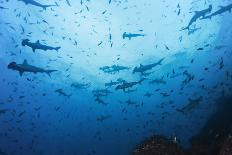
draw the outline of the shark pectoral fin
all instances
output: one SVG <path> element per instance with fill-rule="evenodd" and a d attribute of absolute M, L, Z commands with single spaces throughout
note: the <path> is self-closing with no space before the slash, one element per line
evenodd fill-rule
<path fill-rule="evenodd" d="M 32 48 L 33 52 L 35 52 L 35 48 Z"/>
<path fill-rule="evenodd" d="M 62 47 L 57 47 L 53 49 L 57 50 L 55 51 L 57 51 Z"/>
<path fill-rule="evenodd" d="M 51 79 L 51 74 L 50 73 L 52 72 L 46 72 L 46 73 Z"/>
<path fill-rule="evenodd" d="M 43 10 L 46 10 L 47 6 L 42 6 Z"/>
<path fill-rule="evenodd" d="M 23 62 L 23 65 L 28 65 L 26 58 Z"/>
<path fill-rule="evenodd" d="M 58 70 L 47 70 L 46 73 L 49 77 L 51 77 L 51 73 L 56 71 Z"/>
<path fill-rule="evenodd" d="M 19 71 L 20 76 L 22 76 L 24 72 L 23 71 Z"/>

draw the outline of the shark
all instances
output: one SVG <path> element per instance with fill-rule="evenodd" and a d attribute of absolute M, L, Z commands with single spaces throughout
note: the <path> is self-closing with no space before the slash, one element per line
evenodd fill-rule
<path fill-rule="evenodd" d="M 228 11 L 230 14 L 232 9 L 232 4 L 230 4 L 226 6 L 220 6 L 219 5 L 220 9 L 213 13 L 207 16 L 203 17 L 203 19 L 210 19 L 215 16 L 222 14 Z"/>
<path fill-rule="evenodd" d="M 49 7 L 57 6 L 57 4 L 51 5 L 45 5 L 33 0 L 17 0 L 20 1 L 24 2 L 27 6 L 28 4 L 38 7 L 40 7 L 45 10 Z"/>
<path fill-rule="evenodd" d="M 153 84 L 166 84 L 167 83 L 164 79 L 164 77 L 160 78 L 157 78 L 153 80 L 152 80 L 148 83 Z"/>
<path fill-rule="evenodd" d="M 187 113 L 192 111 L 194 109 L 198 107 L 203 99 L 203 97 L 201 96 L 195 99 L 190 99 L 192 98 L 187 99 L 189 100 L 189 103 L 180 109 L 176 109 L 177 111 L 183 113 L 183 114 L 187 114 Z"/>
<path fill-rule="evenodd" d="M 32 48 L 32 49 L 34 53 L 36 49 L 44 50 L 45 51 L 50 50 L 54 50 L 58 51 L 61 47 L 55 47 L 44 45 L 39 42 L 39 40 L 38 40 L 34 43 L 30 42 L 30 40 L 28 39 L 23 39 L 21 44 L 23 45 L 21 46 L 27 46 Z"/>
<path fill-rule="evenodd" d="M 104 122 L 103 121 L 111 118 L 113 116 L 111 115 L 104 115 L 97 117 L 97 119 L 96 120 L 100 122 Z"/>
<path fill-rule="evenodd" d="M 70 98 L 72 95 L 73 94 L 68 94 L 65 92 L 64 91 L 64 90 L 60 88 L 60 89 L 55 90 L 55 92 L 59 94 L 59 96 L 62 96 Z"/>
<path fill-rule="evenodd" d="M 28 63 L 26 59 L 25 59 L 22 64 L 17 64 L 16 62 L 12 62 L 8 64 L 8 69 L 14 70 L 19 72 L 20 76 L 22 76 L 24 72 L 37 73 L 46 73 L 49 77 L 51 73 L 56 71 L 58 70 L 47 70 L 37 67 L 33 66 L 29 64 Z"/>
<path fill-rule="evenodd" d="M 188 25 L 184 28 L 181 30 L 190 30 L 191 25 L 198 20 L 198 19 L 203 18 L 208 14 L 211 13 L 212 9 L 212 5 L 209 5 L 209 7 L 203 10 L 199 11 L 195 11 L 195 14 L 191 19 Z"/>
<path fill-rule="evenodd" d="M 113 80 L 109 81 L 111 82 L 105 83 L 105 87 L 111 87 L 115 85 L 117 85 L 123 82 L 118 81 L 111 81 Z"/>
<path fill-rule="evenodd" d="M 101 70 L 105 73 L 112 74 L 114 74 L 123 70 L 128 70 L 131 68 L 124 66 L 117 65 L 114 65 L 110 66 L 105 66 L 98 68 Z"/>
<path fill-rule="evenodd" d="M 83 83 L 75 82 L 71 84 L 71 87 L 73 87 L 77 89 L 86 89 L 90 87 L 91 85 L 91 83 Z"/>
<path fill-rule="evenodd" d="M 135 67 L 133 71 L 133 74 L 137 72 L 141 73 L 142 74 L 147 71 L 150 70 L 159 65 L 163 65 L 161 63 L 163 62 L 164 58 L 161 59 L 157 62 L 152 64 L 146 65 L 142 65 L 141 63 L 139 67 Z"/>
<path fill-rule="evenodd" d="M 145 79 L 146 78 L 142 78 L 142 79 L 136 82 L 129 82 L 123 81 L 123 83 L 119 85 L 118 84 L 116 88 L 114 89 L 119 90 L 120 90 L 120 89 L 124 91 L 124 93 L 126 89 L 131 88 L 136 85 L 138 84 L 142 84 L 142 83 Z"/>
<path fill-rule="evenodd" d="M 147 35 L 143 34 L 136 34 L 124 32 L 122 36 L 124 38 L 122 39 L 129 38 L 127 39 L 131 40 L 131 38 L 139 37 L 143 37 Z"/>

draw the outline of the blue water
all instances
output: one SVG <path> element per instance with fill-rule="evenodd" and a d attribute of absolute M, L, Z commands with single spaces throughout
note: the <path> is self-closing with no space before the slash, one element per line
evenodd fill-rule
<path fill-rule="evenodd" d="M 229 11 L 209 19 L 199 19 L 191 25 L 191 30 L 183 30 L 197 11 L 207 9 L 211 3 L 212 7 L 212 13 L 224 6 L 231 4 L 230 0 L 199 0 L 191 1 L 181 0 L 175 1 L 147 0 L 143 1 L 137 0 L 68 0 L 36 0 L 40 3 L 56 5 L 45 9 L 16 0 L 0 0 L 0 126 L 0 154 L 19 155 L 129 155 L 137 145 L 146 138 L 155 134 L 162 134 L 171 139 L 177 137 L 183 147 L 190 147 L 189 138 L 198 133 L 212 114 L 216 111 L 215 100 L 221 96 L 231 94 L 231 87 L 232 65 L 231 60 L 232 38 L 232 15 Z M 21 65 L 25 59 L 31 65 L 45 69 L 54 69 L 59 71 L 51 73 L 51 77 L 43 73 L 24 73 L 21 77 L 18 72 L 7 68 L 8 64 L 13 61 Z M 22 39 L 28 39 L 34 44 L 38 39 L 41 44 L 62 48 L 58 51 L 53 50 L 36 50 L 34 53 L 30 47 L 21 45 Z M 119 83 L 111 87 L 106 87 L 104 83 L 115 82 L 119 79 L 129 82 L 136 82 L 145 77 L 143 82 L 125 90 L 116 90 L 117 85 L 121 85 L 126 82 Z M 144 74 L 132 73 L 134 68 L 151 64 L 157 62 L 164 57 L 164 61 Z M 103 66 L 119 65 L 129 68 L 118 72 L 110 73 L 102 71 Z M 146 35 L 132 38 L 123 38 L 123 32 Z M 187 109 L 183 109 L 191 100 L 202 99 Z M 110 92 L 97 97 L 95 91 L 105 89 Z M 73 84 L 85 84 L 77 89 Z M 163 79 L 161 83 L 150 81 Z M 61 89 L 63 94 L 58 93 L 57 89 Z M 190 74 L 193 79 L 187 79 Z M 103 101 L 98 103 L 96 98 Z"/>

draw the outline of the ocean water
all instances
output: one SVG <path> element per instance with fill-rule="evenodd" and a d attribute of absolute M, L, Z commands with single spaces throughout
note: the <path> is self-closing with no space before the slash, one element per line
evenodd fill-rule
<path fill-rule="evenodd" d="M 7 155 L 128 155 L 146 138 L 155 134 L 161 134 L 171 139 L 176 137 L 181 145 L 186 148 L 190 146 L 189 138 L 198 133 L 205 123 L 216 110 L 216 99 L 222 96 L 231 94 L 232 64 L 231 60 L 232 44 L 232 24 L 231 0 L 180 0 L 176 1 L 166 0 L 28 0 L 0 0 L 0 142 L 0 154 Z M 57 70 L 46 75 L 47 70 Z M 59 49 L 48 49 L 53 47 L 61 47 Z M 53 5 L 45 7 L 40 5 Z M 184 29 L 189 25 L 189 29 Z"/>

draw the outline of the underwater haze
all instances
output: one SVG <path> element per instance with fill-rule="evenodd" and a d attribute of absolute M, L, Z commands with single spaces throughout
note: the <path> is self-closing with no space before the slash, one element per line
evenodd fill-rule
<path fill-rule="evenodd" d="M 87 0 L 0 0 L 0 143 L 0 155 L 129 155 L 145 139 L 155 134 L 164 135 L 172 140 L 176 138 L 183 147 L 188 148 L 190 144 L 189 140 L 192 136 L 196 135 L 213 113 L 217 110 L 216 99 L 223 95 L 231 95 L 232 85 L 232 12 L 232 0 L 226 0 Z"/>

